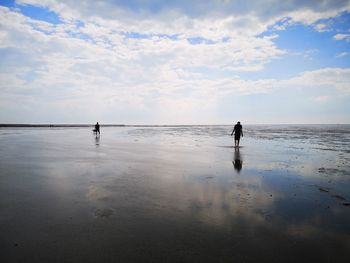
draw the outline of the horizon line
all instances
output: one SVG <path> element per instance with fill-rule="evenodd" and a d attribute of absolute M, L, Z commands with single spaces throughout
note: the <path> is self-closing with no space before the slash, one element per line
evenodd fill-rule
<path fill-rule="evenodd" d="M 223 124 L 113 124 L 109 123 L 103 124 L 99 123 L 101 127 L 170 127 L 201 126 L 231 126 L 237 123 Z M 30 123 L 0 123 L 0 127 L 57 127 L 92 127 L 96 124 L 76 123 L 57 123 L 53 124 L 43 123 L 36 124 Z M 244 124 L 242 125 L 350 125 L 350 123 L 248 123 Z"/>

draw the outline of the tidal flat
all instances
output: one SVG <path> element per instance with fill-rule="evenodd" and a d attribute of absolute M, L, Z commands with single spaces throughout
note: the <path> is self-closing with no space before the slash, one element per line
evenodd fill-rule
<path fill-rule="evenodd" d="M 116 127 L 101 127 L 101 135 L 96 137 L 89 127 L 30 127 L 0 128 L 0 262 L 348 262 L 350 255 L 350 125 L 243 125 L 244 136 L 240 148 L 233 148 L 232 126 Z"/>

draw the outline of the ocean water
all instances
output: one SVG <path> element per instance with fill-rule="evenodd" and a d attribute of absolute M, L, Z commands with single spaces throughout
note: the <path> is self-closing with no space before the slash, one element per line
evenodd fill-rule
<path fill-rule="evenodd" d="M 0 128 L 0 229 L 1 233 L 0 244 L 3 249 L 1 261 L 24 261 L 29 259 L 49 262 L 56 261 L 112 262 L 118 261 L 226 262 L 234 258 L 242 262 L 281 262 L 290 261 L 347 262 L 350 252 L 350 125 L 244 125 L 240 148 L 233 148 L 232 126 L 114 127 L 101 127 L 101 135 L 96 137 L 89 127 L 21 128 Z"/>

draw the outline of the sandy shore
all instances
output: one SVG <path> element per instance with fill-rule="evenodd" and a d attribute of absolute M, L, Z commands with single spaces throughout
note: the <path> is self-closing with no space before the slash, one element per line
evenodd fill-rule
<path fill-rule="evenodd" d="M 235 150 L 232 146 L 232 138 L 224 134 L 225 127 L 212 129 L 206 127 L 192 128 L 111 128 L 103 129 L 100 138 L 95 138 L 89 128 L 0 128 L 0 232 L 1 262 L 348 262 L 350 255 L 350 180 L 349 152 L 345 150 L 350 142 L 344 142 L 339 151 L 313 142 L 306 138 L 302 140 L 277 140 L 256 136 L 253 129 L 242 139 L 242 147 Z M 228 126 L 227 135 L 231 132 Z"/>

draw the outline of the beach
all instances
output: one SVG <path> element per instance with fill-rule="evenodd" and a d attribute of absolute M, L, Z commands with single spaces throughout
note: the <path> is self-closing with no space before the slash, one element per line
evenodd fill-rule
<path fill-rule="evenodd" d="M 1 262 L 348 262 L 350 255 L 350 125 L 243 125 L 244 136 L 238 149 L 233 147 L 232 126 L 101 127 L 101 135 L 96 137 L 89 127 L 0 127 L 0 232 Z"/>

